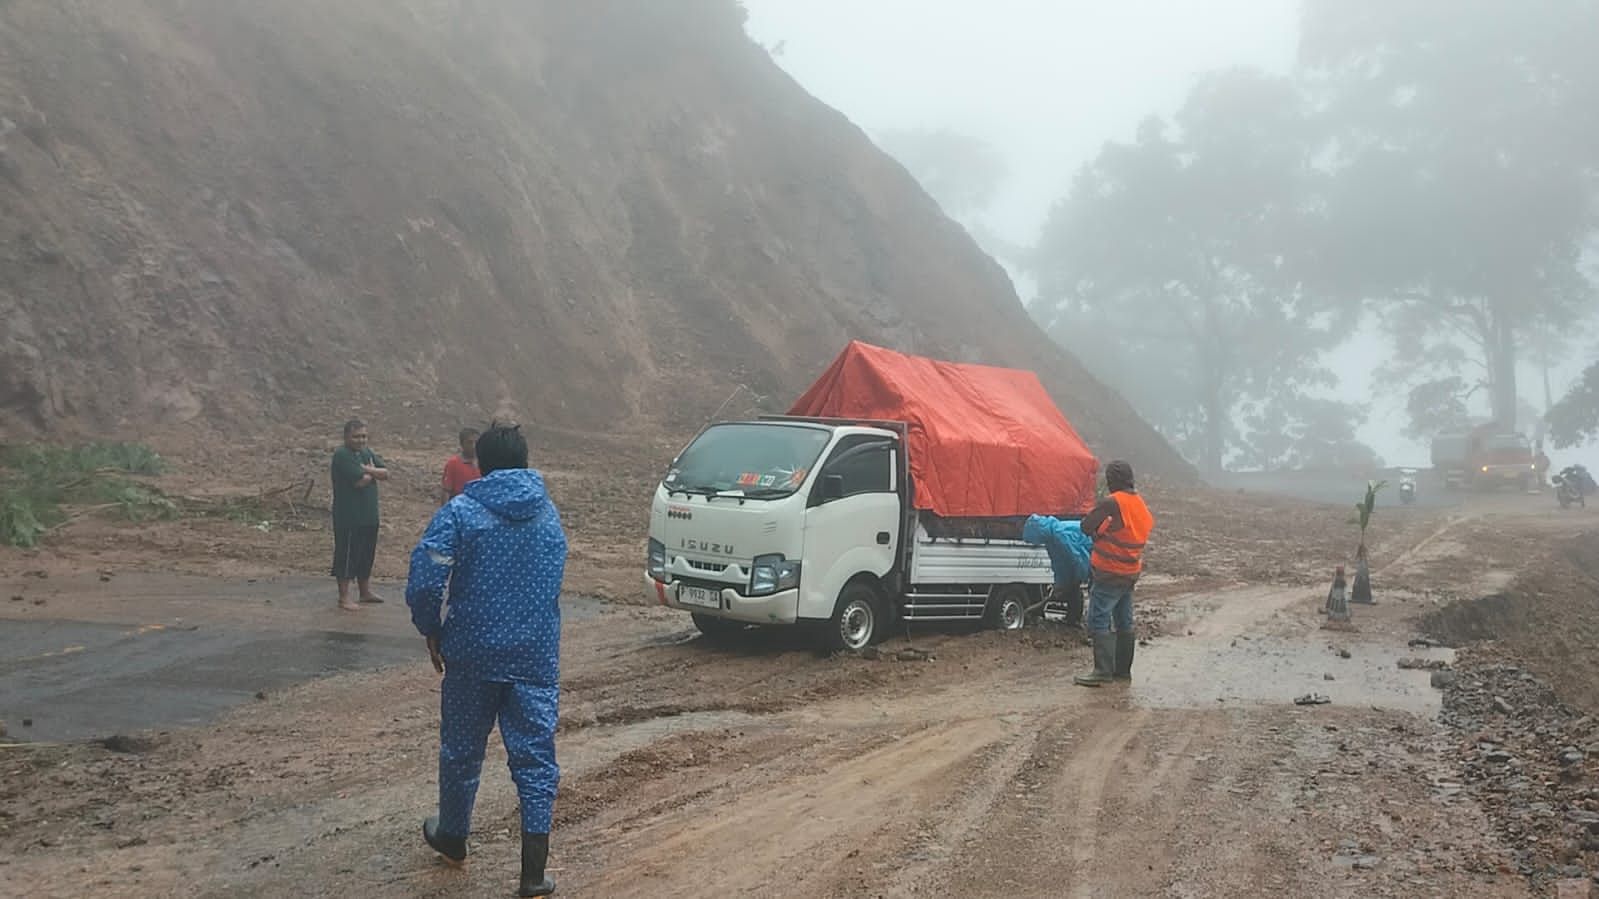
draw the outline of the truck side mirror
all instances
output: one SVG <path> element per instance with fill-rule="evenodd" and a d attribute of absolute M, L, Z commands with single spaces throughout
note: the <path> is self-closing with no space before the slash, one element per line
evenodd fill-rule
<path fill-rule="evenodd" d="M 823 475 L 821 487 L 821 498 L 824 503 L 844 498 L 844 479 L 842 475 L 835 474 Z"/>

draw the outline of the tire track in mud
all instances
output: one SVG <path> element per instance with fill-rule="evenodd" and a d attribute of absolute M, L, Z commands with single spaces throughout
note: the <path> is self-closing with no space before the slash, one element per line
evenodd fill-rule
<path fill-rule="evenodd" d="M 849 854 L 918 818 L 923 808 L 939 805 L 957 781 L 969 757 L 1006 736 L 995 721 L 976 720 L 951 727 L 926 726 L 908 735 L 888 734 L 875 747 L 834 755 L 809 772 L 772 779 L 773 771 L 762 772 L 763 783 L 750 783 L 738 792 L 739 804 L 708 817 L 690 809 L 667 814 L 612 845 L 628 857 L 634 873 L 616 872 L 584 886 L 595 895 L 624 896 L 653 894 L 658 884 L 712 881 L 723 895 L 754 895 L 776 883 L 816 889 L 819 879 L 849 862 Z M 731 857 L 727 847 L 738 847 Z"/>
<path fill-rule="evenodd" d="M 1065 823 L 1072 852 L 1073 868 L 1065 882 L 1072 885 L 1073 896 L 1091 895 L 1083 889 L 1084 877 L 1101 853 L 1100 819 L 1103 815 L 1106 787 L 1114 776 L 1119 782 L 1128 776 L 1125 756 L 1129 745 L 1136 739 L 1149 716 L 1147 711 L 1128 712 L 1109 710 L 1098 715 L 1091 710 L 1086 713 L 1097 726 L 1082 753 L 1071 755 L 1069 763 L 1056 780 L 1055 795 L 1069 811 Z"/>
<path fill-rule="evenodd" d="M 1036 763 L 1041 748 L 1038 734 L 1029 738 L 1025 732 L 1016 734 L 974 755 L 970 767 L 952 787 L 953 794 L 946 803 L 924 814 L 897 847 L 886 847 L 861 859 L 854 874 L 835 882 L 834 894 L 898 898 L 924 894 L 939 872 L 964 855 L 977 835 L 991 825 L 993 809 L 1015 792 L 1025 770 Z"/>
<path fill-rule="evenodd" d="M 1438 527 L 1422 539 L 1403 551 L 1387 564 L 1371 573 L 1373 577 L 1381 577 L 1406 566 L 1422 554 L 1433 544 L 1447 535 L 1457 527 L 1482 517 L 1482 512 L 1464 512 L 1449 514 Z"/>
<path fill-rule="evenodd" d="M 1121 854 L 1127 842 L 1119 836 L 1115 847 L 1105 846 L 1104 822 L 1112 806 L 1126 799 L 1106 800 L 1120 784 L 1138 782 L 1143 796 L 1167 795 L 1177 759 L 1173 756 L 1148 774 L 1140 772 L 1128 757 L 1142 741 L 1154 712 L 1126 707 L 1124 698 L 1104 691 L 1077 702 L 1069 694 L 1063 708 L 1032 720 L 1027 753 L 1012 768 L 1004 789 L 964 828 L 965 844 L 943 865 L 918 871 L 918 879 L 886 894 L 897 897 L 937 891 L 1021 897 L 1088 896 L 1103 856 Z"/>

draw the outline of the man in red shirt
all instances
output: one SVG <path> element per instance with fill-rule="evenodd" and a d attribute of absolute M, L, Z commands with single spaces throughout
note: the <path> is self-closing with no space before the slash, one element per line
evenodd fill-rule
<path fill-rule="evenodd" d="M 470 428 L 463 428 L 458 434 L 460 449 L 459 454 L 447 459 L 443 471 L 440 506 L 444 505 L 462 492 L 467 484 L 481 477 L 476 458 L 476 445 L 479 435 L 477 430 Z"/>

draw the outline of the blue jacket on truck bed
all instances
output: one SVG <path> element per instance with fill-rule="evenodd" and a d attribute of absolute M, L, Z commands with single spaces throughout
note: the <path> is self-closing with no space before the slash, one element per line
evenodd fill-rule
<path fill-rule="evenodd" d="M 437 512 L 412 555 L 406 597 L 416 628 L 425 636 L 441 636 L 441 652 L 450 674 L 485 681 L 556 686 L 559 680 L 560 594 L 568 546 L 556 509 L 538 472 L 530 469 L 501 469 L 467 485 L 464 491 Z M 449 601 L 441 618 L 447 591 Z"/>

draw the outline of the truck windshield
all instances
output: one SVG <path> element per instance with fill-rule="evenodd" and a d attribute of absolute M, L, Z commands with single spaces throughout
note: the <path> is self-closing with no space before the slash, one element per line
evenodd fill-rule
<path fill-rule="evenodd" d="M 1525 437 L 1517 435 L 1499 435 L 1488 438 L 1484 449 L 1491 452 L 1526 453 L 1530 453 L 1530 445 Z"/>
<path fill-rule="evenodd" d="M 738 492 L 753 496 L 777 497 L 790 495 L 799 487 L 829 441 L 832 432 L 823 429 L 789 425 L 765 424 L 723 424 L 709 427 L 682 453 L 663 479 L 663 484 L 670 490 L 698 493 Z"/>

